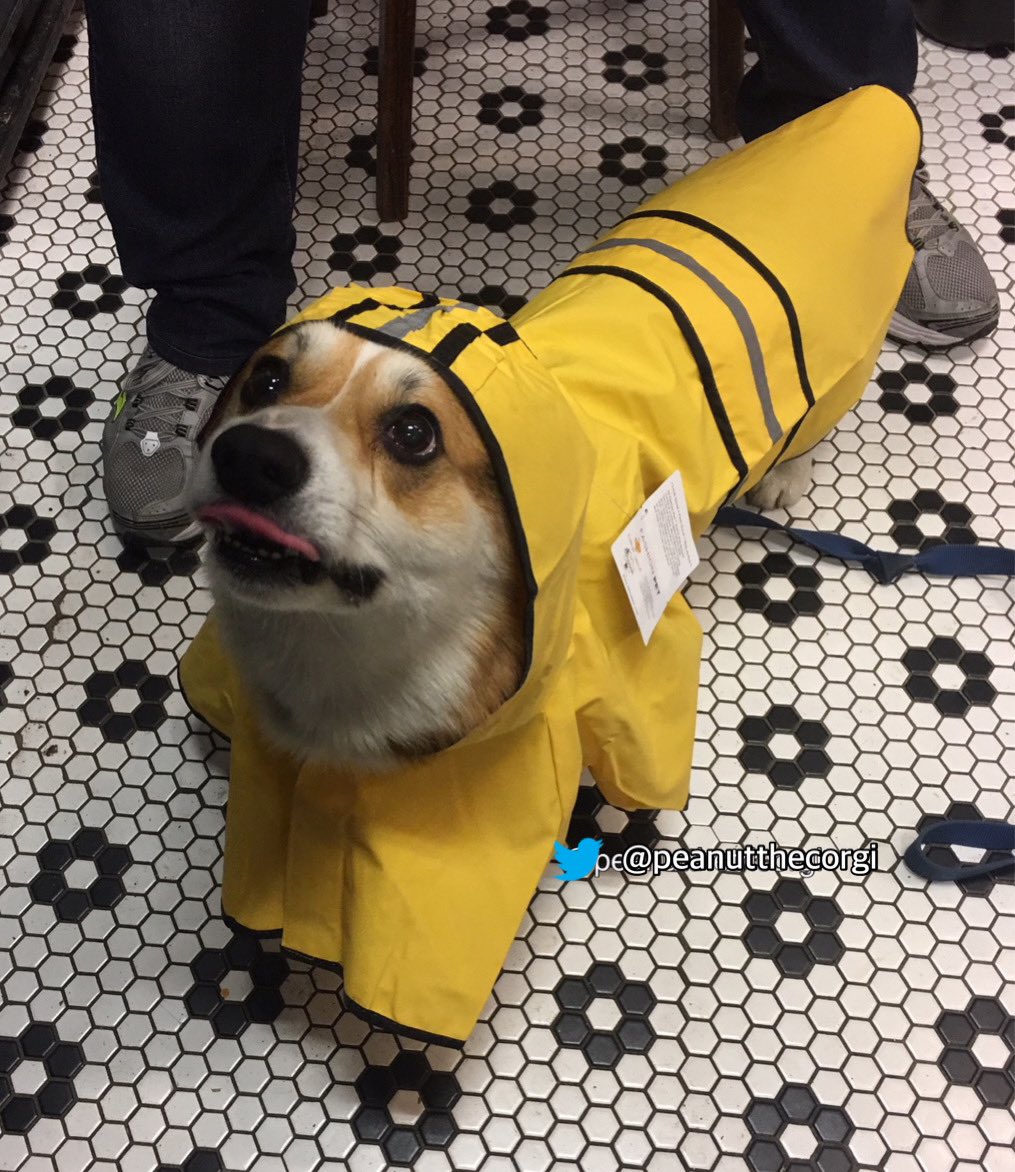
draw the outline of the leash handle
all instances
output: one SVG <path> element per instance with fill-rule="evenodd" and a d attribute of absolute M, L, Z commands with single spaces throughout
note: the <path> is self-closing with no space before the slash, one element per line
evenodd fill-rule
<path fill-rule="evenodd" d="M 994 820 L 970 821 L 946 820 L 925 829 L 905 851 L 904 862 L 911 871 L 930 881 L 960 881 L 1015 869 L 1015 824 Z M 922 849 L 927 845 L 967 846 L 990 852 L 1006 852 L 1008 856 L 969 865 L 946 866 L 932 861 Z"/>
<path fill-rule="evenodd" d="M 725 506 L 717 512 L 714 524 L 729 527 L 754 527 L 782 532 L 819 553 L 848 562 L 858 562 L 879 584 L 889 584 L 898 580 L 904 573 L 913 570 L 926 574 L 959 577 L 987 575 L 1015 576 L 1015 550 L 992 546 L 965 546 L 937 545 L 912 555 L 874 549 L 866 544 L 839 534 L 791 527 L 763 515 L 738 506 Z"/>

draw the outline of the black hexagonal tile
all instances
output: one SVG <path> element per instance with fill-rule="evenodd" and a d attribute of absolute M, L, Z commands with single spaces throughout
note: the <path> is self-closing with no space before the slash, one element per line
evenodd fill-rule
<path fill-rule="evenodd" d="M 200 564 L 200 556 L 195 550 L 187 548 L 170 548 L 162 549 L 155 547 L 143 550 L 137 547 L 123 547 L 117 557 L 117 565 L 123 572 L 136 574 L 144 585 L 159 587 L 177 577 L 193 577 Z"/>
<path fill-rule="evenodd" d="M 480 96 L 478 120 L 481 124 L 494 126 L 500 135 L 517 135 L 523 128 L 537 126 L 543 121 L 542 109 L 546 101 L 539 93 L 529 92 L 518 86 L 507 86 L 498 91 L 485 93 Z"/>
<path fill-rule="evenodd" d="M 603 841 L 603 852 L 611 855 L 623 853 L 629 846 L 645 846 L 652 849 L 660 842 L 655 820 L 658 812 L 653 810 L 620 811 L 608 804 L 596 784 L 583 783 L 578 788 L 567 835 L 568 841 L 577 843 L 588 837 Z M 626 819 L 625 825 L 619 830 L 605 830 L 599 821 L 607 812 L 615 818 L 618 814 Z"/>
<path fill-rule="evenodd" d="M 331 241 L 332 253 L 328 260 L 329 266 L 332 270 L 344 272 L 353 280 L 370 280 L 380 273 L 394 273 L 400 264 L 398 254 L 402 246 L 399 237 L 382 233 L 380 229 L 374 226 L 365 225 L 358 228 L 353 234 L 339 233 Z"/>
<path fill-rule="evenodd" d="M 181 1166 L 181 1172 L 225 1172 L 224 1166 L 221 1156 L 215 1149 L 203 1148 L 196 1148 L 183 1162 Z"/>
<path fill-rule="evenodd" d="M 532 224 L 536 217 L 535 207 L 536 199 L 535 192 L 520 188 L 511 180 L 497 180 L 485 187 L 475 188 L 469 192 L 466 216 L 469 222 L 485 226 L 489 232 L 506 233 L 517 227 Z"/>
<path fill-rule="evenodd" d="M 944 1052 L 939 1060 L 939 1065 L 951 1083 L 972 1086 L 980 1072 L 979 1065 L 972 1053 L 968 1050 L 948 1047 Z"/>
<path fill-rule="evenodd" d="M 440 1071 L 434 1071 L 428 1076 L 421 1089 L 420 1096 L 425 1106 L 437 1112 L 445 1112 L 450 1111 L 461 1096 L 461 1091 L 456 1077 L 451 1073 Z"/>
<path fill-rule="evenodd" d="M 91 390 L 75 386 L 71 379 L 61 376 L 53 376 L 43 384 L 32 383 L 25 386 L 18 394 L 19 406 L 10 417 L 14 426 L 28 429 L 36 439 L 52 440 L 63 432 L 81 432 L 88 422 L 87 408 L 95 401 Z M 58 410 L 50 411 L 42 409 L 47 400 L 60 404 Z"/>
<path fill-rule="evenodd" d="M 770 624 L 780 626 L 792 625 L 800 615 L 816 615 L 823 605 L 818 592 L 822 582 L 821 574 L 815 566 L 796 562 L 785 552 L 768 552 L 760 563 L 750 563 L 739 566 L 735 574 L 743 587 L 737 595 L 737 601 L 743 610 L 762 614 Z M 789 599 L 784 600 L 770 597 L 766 587 L 774 579 L 786 580 L 792 588 Z"/>
<path fill-rule="evenodd" d="M 487 14 L 487 31 L 494 36 L 501 36 L 510 42 L 523 42 L 532 37 L 545 35 L 549 28 L 549 11 L 544 7 L 530 3 L 529 0 L 509 0 L 508 5 L 495 5 L 489 8 Z"/>
<path fill-rule="evenodd" d="M 1003 146 L 1010 151 L 1015 149 L 1015 128 L 1012 124 L 1015 119 L 1015 106 L 1003 106 L 996 112 L 983 113 L 980 118 L 980 122 L 983 127 L 982 136 L 986 142 Z"/>
<path fill-rule="evenodd" d="M 667 79 L 666 66 L 667 62 L 664 54 L 647 50 L 643 45 L 624 45 L 622 50 L 611 50 L 603 54 L 604 71 L 603 76 L 608 83 L 623 85 L 625 89 L 635 92 L 643 92 L 651 86 L 664 85 Z"/>
<path fill-rule="evenodd" d="M 955 397 L 956 383 L 950 376 L 940 373 L 932 374 L 923 362 L 908 362 L 899 371 L 882 371 L 875 379 L 883 391 L 878 400 L 884 412 L 904 415 L 908 422 L 915 424 L 931 424 L 938 418 L 956 415 L 958 404 Z"/>
<path fill-rule="evenodd" d="M 114 743 L 125 743 L 139 732 L 156 730 L 167 718 L 164 703 L 173 690 L 172 685 L 167 677 L 150 673 L 146 665 L 139 660 L 126 660 L 112 673 L 105 671 L 95 671 L 83 685 L 87 698 L 77 709 L 82 724 L 100 729 L 104 740 Z M 137 693 L 139 702 L 129 713 L 114 711 L 110 700 L 118 690 L 132 690 Z"/>
<path fill-rule="evenodd" d="M 119 274 L 110 273 L 106 265 L 90 264 L 82 270 L 66 272 L 57 279 L 57 291 L 49 298 L 53 308 L 67 310 L 71 317 L 78 320 L 90 320 L 101 313 L 116 314 L 124 305 L 122 293 L 128 288 L 127 283 Z M 85 289 L 97 289 L 96 293 L 84 298 L 79 294 Z"/>
<path fill-rule="evenodd" d="M 592 1067 L 610 1069 L 616 1066 L 624 1052 L 623 1042 L 616 1033 L 604 1031 L 593 1031 L 582 1047 L 586 1059 Z"/>
<path fill-rule="evenodd" d="M 398 1089 L 419 1091 L 423 1086 L 432 1072 L 430 1065 L 426 1057 L 422 1052 L 405 1050 L 399 1053 L 391 1063 L 391 1073 Z"/>
<path fill-rule="evenodd" d="M 12 574 L 23 566 L 37 566 L 51 554 L 50 542 L 57 531 L 57 525 L 48 517 L 39 517 L 33 507 L 15 504 L 0 514 L 0 535 L 8 531 L 20 530 L 25 534 L 18 548 L 0 548 L 0 574 Z"/>
<path fill-rule="evenodd" d="M 353 1130 L 361 1141 L 379 1143 L 392 1126 L 392 1122 L 386 1109 L 374 1107 L 362 1107 L 353 1115 L 352 1124 Z"/>
<path fill-rule="evenodd" d="M 566 1047 L 579 1047 L 583 1045 L 591 1033 L 591 1026 L 583 1013 L 566 1011 L 559 1014 L 553 1023 L 552 1028 L 554 1034 L 560 1044 Z"/>
<path fill-rule="evenodd" d="M 668 169 L 666 147 L 648 144 L 639 136 L 628 136 L 616 143 L 605 143 L 600 148 L 599 173 L 605 177 L 618 179 L 625 186 L 640 187 L 650 180 L 664 178 Z"/>
<path fill-rule="evenodd" d="M 806 1086 L 799 1084 L 788 1084 L 782 1088 L 776 1099 L 776 1104 L 780 1112 L 787 1122 L 801 1124 L 808 1123 L 817 1110 L 817 1101 L 812 1091 Z"/>
<path fill-rule="evenodd" d="M 757 1100 L 752 1103 L 745 1117 L 747 1125 L 753 1135 L 770 1138 L 777 1138 L 785 1125 L 785 1120 L 772 1100 Z"/>
<path fill-rule="evenodd" d="M 362 69 L 365 75 L 375 77 L 379 75 L 379 45 L 371 45 L 365 51 Z M 413 50 L 413 78 L 417 79 L 423 76 L 426 70 L 429 54 L 425 46 L 416 45 Z"/>

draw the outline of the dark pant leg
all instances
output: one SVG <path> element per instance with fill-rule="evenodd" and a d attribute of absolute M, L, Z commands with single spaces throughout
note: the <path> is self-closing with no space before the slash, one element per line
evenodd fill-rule
<path fill-rule="evenodd" d="M 297 174 L 302 63 L 308 28 L 310 0 L 86 0 L 93 107 L 100 186 L 126 280 L 155 293 L 148 312 L 148 338 L 159 355 L 197 374 L 230 374 L 282 321 L 294 281 L 292 208 Z"/>
<path fill-rule="evenodd" d="M 745 76 L 737 101 L 737 124 L 745 139 L 751 140 L 853 89 L 869 84 L 879 84 L 906 96 L 914 86 L 918 58 L 916 32 L 910 0 L 738 0 L 760 60 Z"/>

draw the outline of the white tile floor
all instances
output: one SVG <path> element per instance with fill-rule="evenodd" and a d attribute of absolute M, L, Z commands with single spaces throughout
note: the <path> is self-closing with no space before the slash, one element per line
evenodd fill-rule
<path fill-rule="evenodd" d="M 193 554 L 144 561 L 122 551 L 110 530 L 97 477 L 98 439 L 114 381 L 137 346 L 144 294 L 119 285 L 113 243 L 94 184 L 83 28 L 74 25 L 0 204 L 0 859 L 0 1168 L 35 1172 L 371 1169 L 577 1169 L 1006 1172 L 1015 1135 L 1015 886 L 990 882 L 928 889 L 896 863 L 920 818 L 952 812 L 1011 819 L 1015 765 L 1015 628 L 1012 587 L 995 579 L 871 585 L 864 573 L 824 561 L 786 581 L 811 556 L 721 532 L 707 541 L 689 595 L 707 632 L 696 769 L 688 810 L 628 820 L 583 790 L 574 833 L 597 829 L 631 842 L 880 845 L 881 870 L 873 876 L 733 874 L 542 884 L 482 1023 L 463 1053 L 401 1044 L 341 1011 L 335 976 L 273 957 L 230 935 L 217 918 L 226 754 L 186 711 L 175 688 L 175 664 L 208 604 Z M 304 300 L 347 278 L 398 283 L 515 307 L 585 244 L 669 178 L 727 150 L 705 134 L 706 38 L 703 5 L 690 2 L 676 23 L 663 2 L 553 10 L 548 31 L 514 43 L 489 35 L 485 5 L 421 4 L 413 211 L 406 223 L 378 228 L 398 242 L 394 272 L 376 275 L 377 229 L 369 161 L 375 79 L 361 67 L 375 36 L 375 4 L 341 4 L 310 45 L 298 263 Z M 888 346 L 866 400 L 818 454 L 816 485 L 796 518 L 890 547 L 938 535 L 1015 543 L 1013 329 L 1012 59 L 926 45 L 918 89 L 931 177 L 975 233 L 1003 293 L 1003 322 L 992 338 L 933 357 Z M 534 215 L 504 230 L 470 219 L 471 193 L 497 180 L 535 193 Z M 605 79 L 602 54 L 628 44 L 662 55 L 666 77 L 639 90 Z M 479 98 L 514 85 L 542 100 L 538 126 L 483 122 Z M 51 302 L 63 274 L 82 273 L 99 312 L 82 319 Z M 623 143 L 625 167 L 664 166 L 627 184 L 600 171 L 609 147 Z M 942 716 L 921 690 L 931 675 L 962 713 Z"/>

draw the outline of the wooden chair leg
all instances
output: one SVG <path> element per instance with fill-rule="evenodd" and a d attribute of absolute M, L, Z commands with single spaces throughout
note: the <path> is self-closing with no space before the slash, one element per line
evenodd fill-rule
<path fill-rule="evenodd" d="M 720 140 L 728 141 L 738 135 L 735 119 L 735 104 L 744 69 L 744 26 L 735 0 L 710 0 L 709 10 L 710 64 L 709 95 L 710 105 L 709 123 L 712 131 Z"/>
<path fill-rule="evenodd" d="M 411 149 L 416 0 L 381 0 L 380 15 L 377 138 L 377 172 L 376 189 L 377 209 L 380 221 L 403 221 L 408 212 L 408 195 Z"/>

